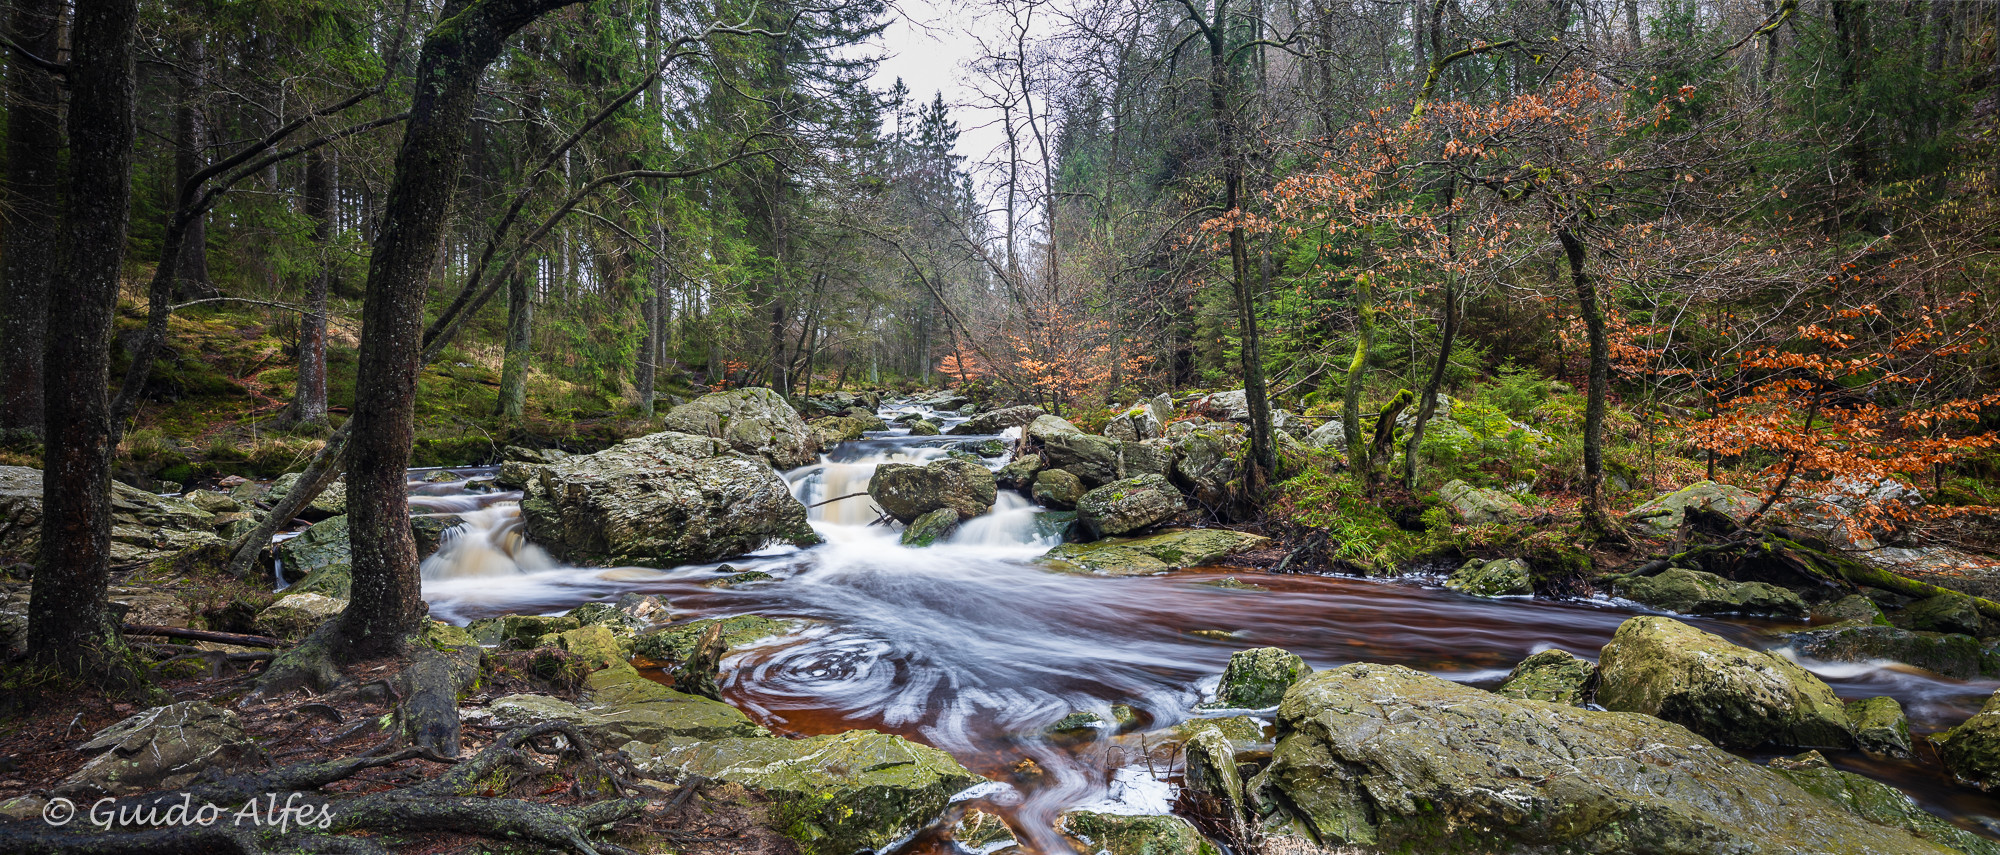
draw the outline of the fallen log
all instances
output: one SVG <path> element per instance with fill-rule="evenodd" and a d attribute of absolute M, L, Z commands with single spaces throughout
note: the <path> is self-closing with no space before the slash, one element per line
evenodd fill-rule
<path fill-rule="evenodd" d="M 291 643 L 277 638 L 254 635 L 220 632 L 187 628 L 127 623 L 122 626 L 124 634 L 177 638 L 250 647 L 279 648 L 290 647 Z"/>

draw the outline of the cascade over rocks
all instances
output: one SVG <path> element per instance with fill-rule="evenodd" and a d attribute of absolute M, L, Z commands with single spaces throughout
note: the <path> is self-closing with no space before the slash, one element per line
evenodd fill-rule
<path fill-rule="evenodd" d="M 723 440 L 733 449 L 744 454 L 763 458 L 772 466 L 783 471 L 816 462 L 819 451 L 818 438 L 780 394 L 767 388 L 752 387 L 708 394 L 670 410 L 662 421 L 668 430 Z M 872 410 L 865 414 L 873 418 Z"/>
<path fill-rule="evenodd" d="M 1680 724 L 1725 746 L 1749 749 L 1765 745 L 1805 747 L 1851 747 L 1854 740 L 1844 706 L 1824 682 L 1794 663 L 1779 656 L 1738 647 L 1721 638 L 1664 617 L 1635 617 L 1622 624 L 1600 654 L 1598 702 L 1609 710 L 1642 713 Z"/>
<path fill-rule="evenodd" d="M 993 473 L 979 463 L 948 457 L 921 466 L 910 464 L 890 463 L 877 466 L 868 486 L 869 496 L 888 514 L 907 525 L 924 515 L 941 508 L 952 508 L 963 520 L 976 517 L 989 511 L 998 494 Z"/>
<path fill-rule="evenodd" d="M 528 538 L 559 558 L 576 563 L 674 565 L 711 562 L 760 549 L 776 541 L 805 546 L 819 541 L 807 521 L 806 509 L 792 495 L 787 484 L 763 460 L 734 453 L 720 440 L 669 431 L 630 440 L 594 454 L 573 456 L 552 465 L 536 467 L 525 487 L 521 510 Z"/>
<path fill-rule="evenodd" d="M 1357 663 L 1309 676 L 1286 693 L 1278 712 L 1280 737 L 1269 766 L 1247 783 L 1249 797 L 1267 834 L 1308 838 L 1328 846 L 1352 845 L 1406 852 L 1503 851 L 1648 855 L 1738 852 L 1943 855 L 1952 851 L 1897 827 L 1874 824 L 1766 769 L 1729 754 L 1680 726 L 1643 715 L 1593 711 L 1537 701 L 1512 699 L 1398 666 Z"/>
<path fill-rule="evenodd" d="M 1047 414 L 1041 407 L 1032 405 L 1021 405 L 979 414 L 949 430 L 949 435 L 986 435 L 997 434 L 1006 429 L 1027 426 Z"/>

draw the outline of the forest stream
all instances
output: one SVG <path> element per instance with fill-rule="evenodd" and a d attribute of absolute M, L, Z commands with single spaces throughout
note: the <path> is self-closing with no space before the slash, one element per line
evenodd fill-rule
<path fill-rule="evenodd" d="M 1061 539 L 1036 520 L 1042 511 L 1008 490 L 989 514 L 967 522 L 947 541 L 922 550 L 900 546 L 893 528 L 877 524 L 866 488 L 876 464 L 937 458 L 961 443 L 999 437 L 911 436 L 900 428 L 836 446 L 818 463 L 785 474 L 826 543 L 809 548 L 780 547 L 719 564 L 656 569 L 563 567 L 521 536 L 517 492 L 473 492 L 467 480 L 412 483 L 415 509 L 463 514 L 467 520 L 423 566 L 425 594 L 434 615 L 458 623 L 501 614 L 555 613 L 631 591 L 670 599 L 678 619 L 754 614 L 792 622 L 791 632 L 735 651 L 723 667 L 723 698 L 775 732 L 811 735 L 871 727 L 942 748 L 975 772 L 1015 785 L 978 787 L 966 797 L 1009 818 L 1028 846 L 1044 854 L 1070 851 L 1051 823 L 1066 809 L 1153 815 L 1171 810 L 1177 779 L 1174 726 L 1195 716 L 1244 714 L 1225 710 L 1198 711 L 1233 652 L 1255 646 L 1283 647 L 1321 669 L 1358 661 L 1399 664 L 1479 687 L 1495 686 L 1521 658 L 1554 646 L 1592 660 L 1623 620 L 1649 611 L 1623 601 L 1558 602 L 1531 598 L 1481 599 L 1410 578 L 1388 581 L 1208 568 L 1158 576 L 1115 578 L 1054 572 L 1032 561 Z M 1954 680 L 1900 665 L 1800 662 L 1847 700 L 1888 694 L 1904 705 L 1915 733 L 1942 731 L 1975 713 L 2000 680 Z M 2000 827 L 2000 800 L 1952 783 L 1936 765 L 1827 751 L 1834 765 L 1895 783 L 1940 816 L 1989 835 Z M 1044 729 L 1075 711 L 1092 711 L 1108 722 L 1114 704 L 1129 705 L 1139 720 L 1122 735 L 1083 740 L 1052 738 Z M 1749 647 L 1769 650 L 1778 622 L 1684 618 L 1689 623 Z M 775 579 L 728 588 L 703 584 L 751 569 Z M 949 844 L 920 838 L 906 849 L 944 852 Z M 1266 590 L 1214 584 L 1230 576 Z M 885 403 L 885 419 L 914 408 Z"/>

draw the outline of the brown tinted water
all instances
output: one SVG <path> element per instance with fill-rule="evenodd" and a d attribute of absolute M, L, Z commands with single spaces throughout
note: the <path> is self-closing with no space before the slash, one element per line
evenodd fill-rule
<path fill-rule="evenodd" d="M 1010 784 L 978 801 L 1006 816 L 1032 850 L 1057 854 L 1070 848 L 1050 828 L 1060 811 L 1081 807 L 1118 812 L 1164 812 L 1172 798 L 1171 726 L 1187 720 L 1235 651 L 1273 645 L 1298 653 L 1318 670 L 1358 661 L 1400 664 L 1478 686 L 1494 686 L 1519 659 L 1552 646 L 1592 659 L 1622 621 L 1641 611 L 1614 603 L 1474 598 L 1416 582 L 1288 575 L 1212 569 L 1151 577 L 1117 578 L 1052 573 L 1031 562 L 1049 543 L 1036 540 L 1031 511 L 1017 507 L 967 540 L 924 549 L 903 549 L 887 529 L 821 518 L 826 544 L 712 565 L 665 570 L 580 568 L 459 576 L 428 564 L 426 589 L 437 615 L 460 621 L 501 613 L 550 613 L 634 591 L 670 598 L 679 618 L 754 614 L 797 621 L 797 630 L 738 652 L 725 663 L 724 698 L 775 731 L 809 735 L 872 727 L 944 749 L 976 772 Z M 1918 733 L 1942 730 L 1970 716 L 2000 682 L 1950 680 L 1911 669 L 1807 663 L 1845 698 L 1893 695 L 1905 706 Z M 1837 765 L 1897 784 L 1934 812 L 1974 829 L 2000 814 L 2000 802 L 1944 778 L 1933 758 L 1909 762 L 1832 753 Z M 1066 744 L 1045 736 L 1042 729 L 1075 710 L 1093 710 L 1108 721 L 1112 704 L 1130 704 L 1142 719 L 1137 734 Z M 1776 624 L 1687 617 L 1688 622 L 1747 646 L 1770 648 Z M 728 589 L 704 586 L 728 572 L 755 568 L 778 578 Z M 1210 585 L 1228 574 L 1267 590 L 1239 590 Z M 792 473 L 803 498 L 817 490 L 812 471 Z M 878 443 L 872 454 L 910 455 L 909 443 Z M 910 844 L 926 852 L 946 845 L 932 834 Z M 511 529 L 507 520 L 485 520 L 494 530 Z M 1230 632 L 1219 639 L 1195 630 Z"/>

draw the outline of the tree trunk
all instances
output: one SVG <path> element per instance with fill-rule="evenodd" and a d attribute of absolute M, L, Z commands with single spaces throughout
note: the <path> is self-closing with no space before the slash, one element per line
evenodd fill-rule
<path fill-rule="evenodd" d="M 176 70 L 177 101 L 175 119 L 175 193 L 207 165 L 208 134 L 205 115 L 201 108 L 203 77 L 206 68 L 205 44 L 199 35 L 182 37 L 179 44 L 181 66 Z M 178 302 L 220 295 L 210 280 L 206 254 L 205 214 L 189 221 L 178 253 L 175 297 Z M 178 212 L 169 212 L 169 218 L 176 216 Z"/>
<path fill-rule="evenodd" d="M 1250 278 L 1246 231 L 1238 221 L 1228 232 L 1232 283 L 1237 308 L 1240 342 L 1240 363 L 1250 418 L 1250 448 L 1253 471 L 1247 485 L 1252 496 L 1260 492 L 1265 481 L 1277 468 L 1267 388 L 1262 365 L 1260 334 L 1256 313 L 1256 296 Z M 1225 209 L 1232 216 L 1240 213 L 1244 167 L 1236 148 L 1236 127 L 1227 102 L 1231 79 L 1223 28 L 1229 25 L 1224 2 L 1217 2 L 1214 25 L 1208 30 L 1210 108 L 1218 133 L 1218 153 L 1224 169 Z"/>
<path fill-rule="evenodd" d="M 60 203 L 59 182 L 61 137 L 59 109 L 61 94 L 55 76 L 20 60 L 8 63 L 6 84 L 8 96 L 6 175 L 7 198 L 13 209 L 0 246 L 0 439 L 18 435 L 43 435 L 43 376 L 46 316 L 52 275 L 58 262 Z M 19 0 L 7 24 L 9 37 L 18 45 L 44 59 L 53 60 L 59 47 L 61 0 Z"/>
<path fill-rule="evenodd" d="M 508 285 L 508 306 L 502 371 L 497 411 L 503 424 L 512 426 L 522 424 L 524 418 L 525 382 L 532 352 L 533 304 L 533 284 L 538 274 L 529 272 L 530 265 L 523 264 L 514 271 Z"/>
<path fill-rule="evenodd" d="M 1603 537 L 1617 537 L 1604 511 L 1602 493 L 1603 475 L 1602 433 L 1608 394 L 1609 372 L 1608 342 L 1605 319 L 1600 305 L 1596 288 L 1586 273 L 1586 247 L 1569 229 L 1559 229 L 1556 234 L 1565 251 L 1572 281 L 1586 326 L 1589 348 L 1587 395 L 1584 425 L 1584 494 L 1580 509 L 1586 527 Z"/>
<path fill-rule="evenodd" d="M 1448 280 L 1444 287 L 1440 327 L 1441 341 L 1432 372 L 1425 385 L 1406 445 L 1403 484 L 1404 490 L 1414 490 L 1418 472 L 1418 457 L 1421 443 L 1428 422 L 1435 412 L 1438 395 L 1453 352 L 1459 321 L 1459 297 L 1456 284 Z"/>
<path fill-rule="evenodd" d="M 306 156 L 305 208 L 307 217 L 315 224 L 314 241 L 317 254 L 315 269 L 307 283 L 306 312 L 302 314 L 297 342 L 297 379 L 288 421 L 295 425 L 324 424 L 327 420 L 327 387 L 326 342 L 328 299 L 331 284 L 334 228 L 333 219 L 333 171 L 331 162 L 317 150 Z"/>
<path fill-rule="evenodd" d="M 427 274 L 440 248 L 444 222 L 463 164 L 464 148 L 481 77 L 511 35 L 545 13 L 579 0 L 454 0 L 445 6 L 440 25 L 426 36 L 419 59 L 412 102 L 365 288 L 353 428 L 346 452 L 353 596 L 341 617 L 340 636 L 343 657 L 355 660 L 400 650 L 424 617 L 416 552 L 408 524 L 406 474 L 412 446 L 415 399 L 421 356 Z"/>
<path fill-rule="evenodd" d="M 1354 281 L 1354 299 L 1357 317 L 1355 350 L 1347 372 L 1343 400 L 1343 435 L 1347 448 L 1349 466 L 1362 481 L 1365 488 L 1372 492 L 1374 479 L 1370 472 L 1369 453 L 1366 436 L 1362 433 L 1360 406 L 1366 362 L 1373 345 L 1374 311 L 1370 274 L 1363 272 L 1356 275 Z"/>
<path fill-rule="evenodd" d="M 77 4 L 68 77 L 72 97 L 69 130 L 68 204 L 61 230 L 67 241 L 51 295 L 64 307 L 48 314 L 45 384 L 45 435 L 44 501 L 39 560 L 34 572 L 27 642 L 37 662 L 102 685 L 133 688 L 144 684 L 144 677 L 125 663 L 123 645 L 106 600 L 110 555 L 110 466 L 113 449 L 109 396 L 110 340 L 129 214 L 130 177 L 135 133 L 133 38 L 138 17 L 137 0 L 102 0 Z"/>

